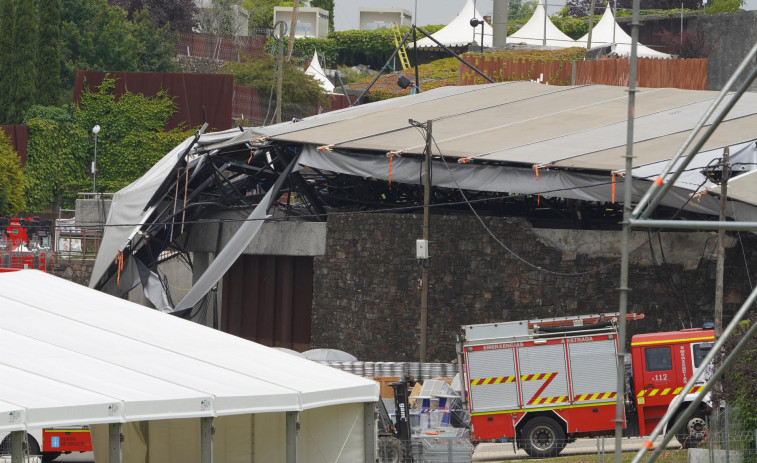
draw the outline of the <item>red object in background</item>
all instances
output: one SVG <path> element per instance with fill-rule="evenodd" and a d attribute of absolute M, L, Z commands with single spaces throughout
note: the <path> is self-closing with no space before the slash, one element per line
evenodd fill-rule
<path fill-rule="evenodd" d="M 11 218 L 10 222 L 6 228 L 6 238 L 11 248 L 11 249 L 15 249 L 24 243 L 28 242 L 28 236 L 27 232 L 22 223 L 20 219 L 16 218 Z"/>
<path fill-rule="evenodd" d="M 79 427 L 56 428 L 47 428 L 43 429 L 43 452 L 76 452 L 74 451 L 87 452 L 92 451 L 92 445 L 90 432 L 88 426 L 77 426 Z"/>

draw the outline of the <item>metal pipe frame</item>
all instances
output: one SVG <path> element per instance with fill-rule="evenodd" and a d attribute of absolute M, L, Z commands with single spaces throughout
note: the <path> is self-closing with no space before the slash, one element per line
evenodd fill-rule
<path fill-rule="evenodd" d="M 697 145 L 678 167 L 669 180 L 653 184 L 638 203 L 632 214 L 632 218 L 648 218 L 661 200 L 663 195 L 669 191 L 675 181 L 686 168 L 695 154 L 722 120 L 733 105 L 754 79 L 756 68 L 752 72 L 751 77 L 746 80 L 729 104 L 721 113 L 705 135 L 699 141 Z M 726 96 L 730 89 L 757 55 L 757 42 L 755 44 L 702 117 L 673 157 L 664 168 L 658 179 L 664 180 L 676 164 L 683 156 L 683 154 L 696 137 L 706 122 Z"/>
<path fill-rule="evenodd" d="M 745 347 L 747 342 L 757 331 L 757 324 L 754 324 L 734 349 L 729 356 L 725 358 L 723 364 L 697 394 L 695 399 L 684 412 L 679 419 L 669 431 L 661 444 L 647 462 L 652 463 L 660 452 L 672 438 L 676 431 L 680 426 L 700 404 L 706 394 L 713 386 L 732 362 Z M 723 346 L 740 322 L 752 308 L 757 300 L 757 286 L 750 294 L 732 320 L 725 329 L 721 337 L 717 339 L 715 343 L 701 364 L 706 365 L 712 362 L 720 352 Z M 652 442 L 659 436 L 676 411 L 670 408 L 666 412 L 645 443 L 635 456 L 631 463 L 638 463 L 649 449 L 653 446 Z M 698 368 L 685 386 L 674 400 L 682 401 L 691 389 L 703 375 L 705 368 Z"/>

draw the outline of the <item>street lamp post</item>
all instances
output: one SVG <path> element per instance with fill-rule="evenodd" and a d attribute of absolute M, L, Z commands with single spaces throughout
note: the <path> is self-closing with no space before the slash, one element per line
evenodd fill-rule
<path fill-rule="evenodd" d="M 92 168 L 91 168 L 93 176 L 93 193 L 96 193 L 96 178 L 97 156 L 97 140 L 98 134 L 100 130 L 100 125 L 95 125 L 92 130 L 94 137 L 94 160 L 92 164 Z"/>

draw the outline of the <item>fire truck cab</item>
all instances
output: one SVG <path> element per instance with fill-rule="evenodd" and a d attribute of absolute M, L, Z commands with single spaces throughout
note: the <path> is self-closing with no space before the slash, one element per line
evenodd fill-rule
<path fill-rule="evenodd" d="M 617 388 L 617 313 L 464 326 L 459 355 L 465 393 L 471 417 L 471 434 L 474 440 L 483 441 L 511 440 L 533 457 L 543 458 L 558 455 L 567 443 L 577 438 L 613 434 L 615 427 Z M 626 435 L 648 435 L 666 411 L 672 400 L 687 382 L 712 345 L 713 330 L 685 330 L 679 332 L 646 334 L 633 337 L 630 371 L 627 365 L 624 410 Z M 690 418 L 688 429 L 677 436 L 682 445 L 695 446 L 706 434 L 703 408 L 701 415 Z M 644 315 L 630 314 L 627 319 L 641 319 Z"/>

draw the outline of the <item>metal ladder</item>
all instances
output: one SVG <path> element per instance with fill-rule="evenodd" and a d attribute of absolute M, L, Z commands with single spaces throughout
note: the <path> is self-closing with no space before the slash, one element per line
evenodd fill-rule
<path fill-rule="evenodd" d="M 404 44 L 399 49 L 397 53 L 400 59 L 401 67 L 403 71 L 411 67 L 410 65 L 407 53 Z M 399 29 L 398 24 L 393 22 L 392 25 L 393 38 L 395 47 L 399 47 L 402 40 L 402 35 Z"/>

